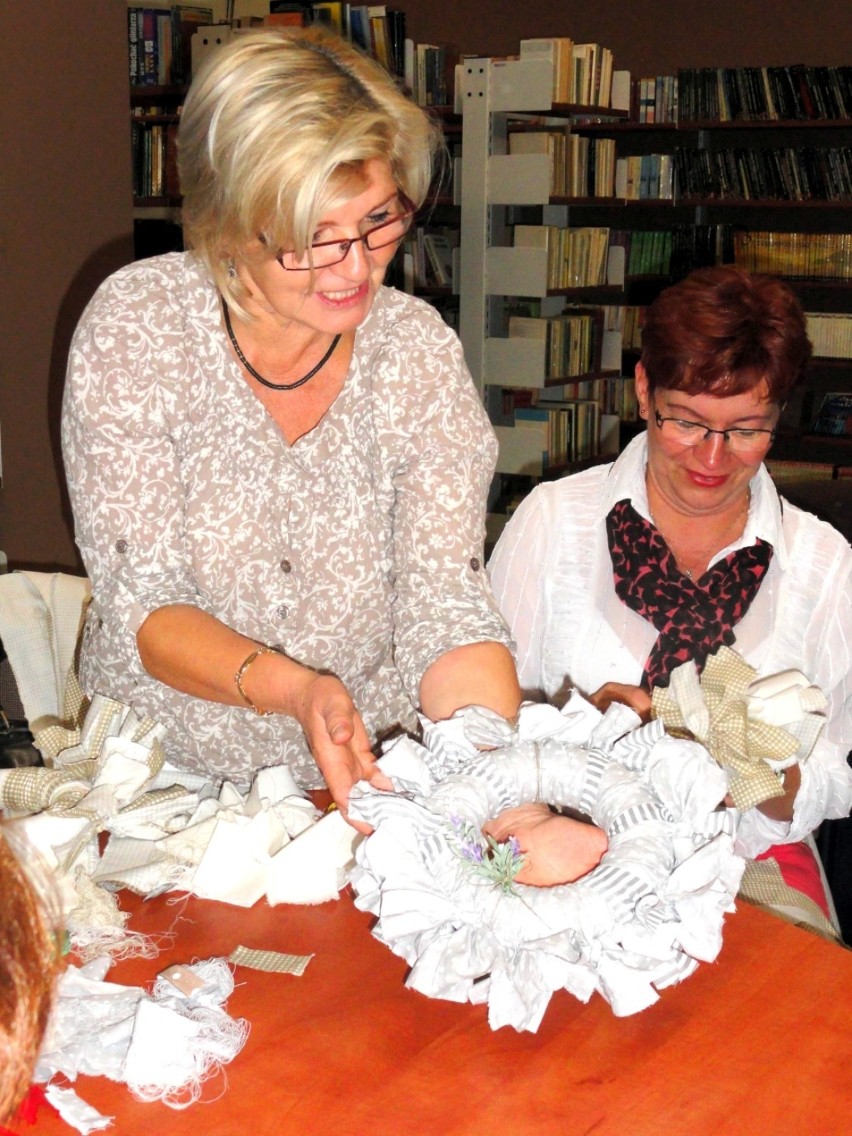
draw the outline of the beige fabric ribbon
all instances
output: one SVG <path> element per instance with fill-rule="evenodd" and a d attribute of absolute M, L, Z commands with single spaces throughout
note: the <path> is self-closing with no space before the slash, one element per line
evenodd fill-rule
<path fill-rule="evenodd" d="M 149 802 L 148 795 L 139 790 L 155 777 L 164 764 L 164 753 L 159 738 L 162 732 L 152 719 L 140 717 L 122 703 L 96 694 L 80 729 L 53 725 L 35 735 L 41 751 L 52 760 L 52 767 L 27 767 L 0 771 L 0 808 L 28 814 L 48 811 L 56 815 L 101 818 L 126 808 L 138 809 Z"/>
<path fill-rule="evenodd" d="M 777 771 L 808 757 L 825 722 L 820 712 L 828 704 L 824 695 L 797 671 L 787 671 L 758 680 L 754 669 L 730 648 L 722 646 L 707 662 L 700 678 L 692 661 L 673 670 L 669 687 L 652 690 L 652 713 L 670 729 L 687 729 L 702 742 L 717 762 L 730 772 L 730 795 L 736 807 L 744 811 L 764 801 L 785 794 Z"/>

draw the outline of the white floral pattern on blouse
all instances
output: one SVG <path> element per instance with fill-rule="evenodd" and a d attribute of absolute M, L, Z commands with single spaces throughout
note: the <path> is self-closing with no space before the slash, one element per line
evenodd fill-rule
<path fill-rule="evenodd" d="M 484 508 L 496 454 L 496 442 L 463 360 L 460 342 L 432 307 L 405 294 L 383 287 L 357 335 L 345 388 L 316 427 L 290 447 L 246 382 L 227 345 L 218 294 L 198 258 L 186 253 L 152 258 L 121 269 L 101 286 L 80 321 L 72 344 L 63 408 L 63 451 L 79 547 L 94 589 L 80 665 L 84 687 L 126 701 L 167 726 L 167 756 L 180 767 L 246 782 L 254 768 L 286 761 L 305 788 L 323 784 L 297 723 L 285 716 L 258 717 L 249 710 L 191 698 L 151 678 L 141 665 L 134 635 L 149 613 L 165 604 L 192 603 L 259 642 L 276 645 L 297 661 L 333 671 L 346 683 L 373 739 L 397 726 L 416 730 L 415 704 L 423 671 L 447 650 L 469 642 L 512 642 L 494 603 L 483 566 Z"/>

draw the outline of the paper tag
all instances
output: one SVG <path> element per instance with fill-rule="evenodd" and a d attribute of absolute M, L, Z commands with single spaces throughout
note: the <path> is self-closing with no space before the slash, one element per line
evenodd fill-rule
<path fill-rule="evenodd" d="M 159 976 L 169 982 L 186 997 L 191 997 L 204 986 L 204 982 L 186 966 L 175 964 L 163 970 Z"/>

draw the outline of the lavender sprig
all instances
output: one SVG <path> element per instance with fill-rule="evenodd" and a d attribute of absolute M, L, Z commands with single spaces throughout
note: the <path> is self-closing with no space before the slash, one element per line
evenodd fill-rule
<path fill-rule="evenodd" d="M 467 822 L 456 816 L 451 816 L 450 821 L 455 833 L 455 848 L 451 847 L 460 860 L 466 863 L 474 874 L 500 887 L 504 894 L 518 895 L 515 885 L 516 877 L 524 866 L 525 860 L 516 837 L 510 836 L 506 843 L 499 843 L 490 836 L 485 837 Z"/>

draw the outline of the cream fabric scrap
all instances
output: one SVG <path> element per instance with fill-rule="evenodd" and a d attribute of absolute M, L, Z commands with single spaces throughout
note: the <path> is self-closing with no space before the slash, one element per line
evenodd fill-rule
<path fill-rule="evenodd" d="M 85 611 L 91 596 L 90 582 L 85 578 L 62 573 L 15 572 L 0 577 L 0 633 L 16 682 L 23 707 L 33 733 L 46 726 L 62 723 L 68 677 L 73 670 L 74 655 Z"/>
<path fill-rule="evenodd" d="M 700 679 L 692 661 L 673 670 L 668 688 L 655 688 L 652 693 L 653 713 L 670 729 L 688 729 L 730 774 L 730 795 L 740 812 L 771 798 L 783 796 L 784 790 L 776 771 L 809 756 L 825 721 L 818 712 L 826 706 L 825 696 L 796 671 L 757 680 L 756 671 L 730 648 L 723 646 L 707 661 Z"/>
<path fill-rule="evenodd" d="M 352 859 L 357 832 L 331 813 L 321 824 L 319 811 L 301 793 L 286 765 L 258 770 L 250 786 L 242 788 L 226 782 L 218 788 L 203 778 L 164 766 L 161 727 L 122 704 L 96 694 L 79 728 L 54 727 L 53 736 L 69 743 L 53 756 L 52 767 L 0 770 L 0 808 L 19 817 L 33 844 L 61 877 L 66 912 L 80 905 L 74 889 L 81 865 L 96 884 L 128 888 L 147 896 L 177 889 L 240 906 L 250 906 L 265 895 L 270 903 L 320 903 L 337 897 Z M 61 831 L 45 817 L 75 821 Z M 100 832 L 111 834 L 102 855 L 97 841 Z"/>
<path fill-rule="evenodd" d="M 271 973 L 287 973 L 299 976 L 303 975 L 314 954 L 303 956 L 273 951 L 253 949 L 240 945 L 230 954 L 229 959 L 233 964 Z"/>
<path fill-rule="evenodd" d="M 102 1115 L 98 1111 L 81 1099 L 73 1089 L 49 1083 L 45 1089 L 45 1097 L 66 1123 L 85 1136 L 94 1131 L 101 1131 L 112 1126 L 114 1118 Z"/>

